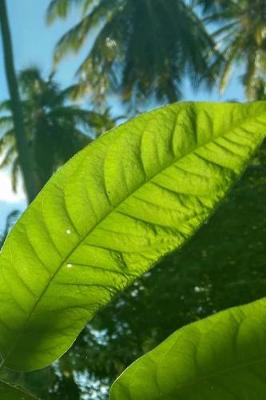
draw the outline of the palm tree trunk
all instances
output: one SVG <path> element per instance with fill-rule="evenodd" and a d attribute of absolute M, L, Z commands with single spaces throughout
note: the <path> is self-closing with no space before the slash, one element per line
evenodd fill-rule
<path fill-rule="evenodd" d="M 14 125 L 16 144 L 21 169 L 26 193 L 27 194 L 28 202 L 30 202 L 34 199 L 38 192 L 38 190 L 35 179 L 35 174 L 33 166 L 33 162 L 27 141 L 24 129 L 23 116 L 15 71 L 12 47 L 12 43 L 7 12 L 6 1 L 4 0 L 0 0 L 0 21 L 2 37 L 5 68 L 5 70 L 8 86 L 11 102 Z"/>

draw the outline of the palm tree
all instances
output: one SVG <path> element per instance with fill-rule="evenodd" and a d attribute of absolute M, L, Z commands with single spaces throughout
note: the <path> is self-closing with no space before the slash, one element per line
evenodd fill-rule
<path fill-rule="evenodd" d="M 2 36 L 4 60 L 7 82 L 10 95 L 10 109 L 13 115 L 14 127 L 14 140 L 18 155 L 18 159 L 20 164 L 27 196 L 29 202 L 32 201 L 38 192 L 38 190 L 33 169 L 33 161 L 27 145 L 27 142 L 24 129 L 23 118 L 20 100 L 15 71 L 13 53 L 11 36 L 7 11 L 5 0 L 0 0 L 0 25 Z"/>
<path fill-rule="evenodd" d="M 214 82 L 215 74 L 209 74 L 208 68 L 217 52 L 213 42 L 200 19 L 187 0 L 100 0 L 96 2 L 89 0 L 51 0 L 48 10 L 48 20 L 51 24 L 56 18 L 66 18 L 72 6 L 80 6 L 81 20 L 61 38 L 56 47 L 55 56 L 55 63 L 59 62 L 68 52 L 78 52 L 84 45 L 88 45 L 88 53 L 77 72 L 81 82 L 80 88 L 88 88 L 88 80 L 92 93 L 97 87 L 97 96 L 105 95 L 110 90 L 118 91 L 126 101 L 134 99 L 144 99 L 151 95 L 155 95 L 158 100 L 166 99 L 174 102 L 181 97 L 183 78 L 188 75 L 196 88 L 202 81 L 210 85 Z M 89 37 L 96 37 L 91 47 L 87 44 Z"/>
<path fill-rule="evenodd" d="M 30 68 L 21 72 L 18 78 L 22 106 L 24 118 L 24 123 L 28 146 L 34 161 L 34 167 L 38 181 L 39 190 L 41 189 L 55 170 L 69 159 L 72 155 L 83 147 L 95 137 L 104 131 L 113 127 L 114 123 L 109 114 L 108 110 L 102 114 L 87 110 L 69 103 L 68 99 L 70 87 L 64 90 L 60 90 L 52 75 L 46 80 L 42 78 L 39 70 L 35 68 Z M 4 154 L 0 167 L 11 166 L 12 172 L 12 181 L 14 190 L 16 190 L 18 173 L 21 167 L 19 160 L 15 142 L 13 119 L 11 113 L 11 103 L 9 99 L 0 103 L 0 132 L 2 132 L 0 142 L 0 152 Z"/>
<path fill-rule="evenodd" d="M 213 32 L 213 37 L 225 58 L 219 60 L 220 66 L 220 87 L 223 91 L 227 84 L 233 67 L 237 65 L 244 66 L 244 72 L 242 76 L 242 81 L 246 91 L 247 98 L 251 100 L 256 99 L 265 99 L 265 93 L 266 52 L 266 0 L 200 0 L 196 1 L 198 5 L 204 5 L 205 21 L 220 26 Z"/>

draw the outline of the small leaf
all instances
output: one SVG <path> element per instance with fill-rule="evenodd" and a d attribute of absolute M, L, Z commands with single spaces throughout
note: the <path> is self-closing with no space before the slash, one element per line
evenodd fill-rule
<path fill-rule="evenodd" d="M 16 386 L 13 386 L 0 380 L 0 399 L 3 400 L 38 400 L 37 398 L 20 387 Z"/>
<path fill-rule="evenodd" d="M 266 300 L 264 299 L 247 305 L 236 307 L 189 325 L 177 331 L 156 348 L 133 363 L 118 379 L 112 386 L 110 400 L 117 400 L 217 400 L 254 399 L 261 400 L 266 399 Z"/>
<path fill-rule="evenodd" d="M 55 174 L 37 198 L 20 219 L 8 237 L 0 258 L 0 349 L 4 366 L 20 370 L 30 370 L 46 366 L 59 357 L 69 348 L 79 333 L 100 307 L 110 301 L 113 296 L 150 268 L 164 255 L 182 246 L 210 215 L 243 171 L 264 136 L 266 120 L 266 103 L 244 104 L 179 103 L 143 115 L 109 132 L 83 150 Z"/>

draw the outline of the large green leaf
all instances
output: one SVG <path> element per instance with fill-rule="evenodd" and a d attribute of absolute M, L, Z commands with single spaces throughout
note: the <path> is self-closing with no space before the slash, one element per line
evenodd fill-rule
<path fill-rule="evenodd" d="M 230 309 L 182 328 L 176 332 L 155 349 L 132 364 L 120 377 L 114 384 L 111 390 L 111 400 L 239 400 L 264 400 L 266 396 L 266 300 L 264 299 L 251 304 Z"/>
<path fill-rule="evenodd" d="M 105 135 L 82 151 L 61 169 L 55 175 L 22 217 L 8 237 L 0 257 L 0 349 L 4 365 L 10 368 L 28 370 L 44 367 L 66 351 L 89 319 L 119 291 L 148 269 L 165 254 L 181 246 L 208 217 L 230 187 L 239 176 L 262 139 L 266 124 L 266 104 L 262 102 L 247 105 L 235 104 L 182 103 L 166 107 L 139 117 Z"/>
<path fill-rule="evenodd" d="M 37 400 L 37 398 L 20 387 L 16 386 L 12 386 L 9 384 L 0 380 L 0 399 L 3 400 Z"/>

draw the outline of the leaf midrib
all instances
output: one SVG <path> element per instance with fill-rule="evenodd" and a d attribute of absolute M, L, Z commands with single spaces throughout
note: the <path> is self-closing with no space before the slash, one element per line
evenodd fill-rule
<path fill-rule="evenodd" d="M 79 241 L 62 261 L 58 267 L 55 271 L 51 276 L 44 288 L 39 297 L 33 306 L 31 311 L 29 314 L 21 331 L 7 355 L 1 362 L 0 369 L 4 366 L 6 362 L 16 347 L 21 337 L 24 333 L 25 329 L 42 299 L 53 281 L 61 269 L 76 250 L 99 225 L 113 212 L 120 207 L 121 204 L 126 201 L 133 195 L 142 187 L 171 166 L 178 162 L 197 150 L 208 145 L 213 142 L 220 137 L 224 137 L 230 132 L 244 125 L 246 121 L 251 121 L 251 117 L 248 116 L 241 121 L 235 124 L 229 129 L 220 135 L 215 136 L 217 137 L 212 136 L 212 140 L 205 142 L 199 146 L 196 146 L 182 156 L 172 161 L 159 171 L 154 174 L 147 180 L 137 187 L 129 194 L 104 214 L 102 218 L 87 232 L 83 239 Z M 260 114 L 253 117 L 252 119 L 257 120 L 261 116 L 265 114 L 262 111 Z M 176 128 L 176 122 L 173 128 L 173 135 Z M 144 130 L 142 134 L 143 136 Z"/>

